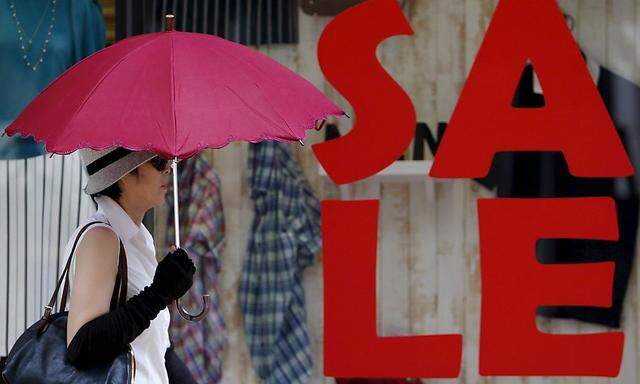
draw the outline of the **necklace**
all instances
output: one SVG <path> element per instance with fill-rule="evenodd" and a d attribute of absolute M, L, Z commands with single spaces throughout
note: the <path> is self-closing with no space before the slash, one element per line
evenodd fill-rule
<path fill-rule="evenodd" d="M 50 2 L 45 9 L 33 33 L 27 43 L 27 47 L 25 47 L 26 34 L 18 18 L 15 5 L 13 0 L 9 0 L 9 5 L 10 11 L 15 22 L 18 35 L 18 40 L 22 53 L 22 57 L 27 67 L 30 68 L 35 72 L 40 64 L 43 63 L 44 56 L 47 51 L 48 45 L 52 37 L 52 33 L 55 22 L 55 16 L 57 0 L 50 0 Z M 51 17 L 49 26 L 39 58 L 35 60 L 31 56 L 31 51 L 33 44 L 33 40 L 37 34 L 42 24 L 44 19 L 50 8 L 51 8 Z"/>
<path fill-rule="evenodd" d="M 36 28 L 32 34 L 31 37 L 28 42 L 29 42 L 29 46 L 27 47 L 27 51 L 30 51 L 33 42 L 33 38 L 37 33 L 40 28 L 41 25 L 48 10 L 48 5 L 47 7 L 40 18 Z M 20 35 L 21 33 L 21 37 L 24 37 L 24 29 L 21 27 L 17 27 L 19 32 Z M 10 9 L 12 5 L 14 4 L 10 4 Z M 15 9 L 15 5 L 13 8 Z"/>

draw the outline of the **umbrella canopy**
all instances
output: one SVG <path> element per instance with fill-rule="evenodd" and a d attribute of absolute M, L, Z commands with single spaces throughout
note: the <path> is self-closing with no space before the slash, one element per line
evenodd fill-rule
<path fill-rule="evenodd" d="M 265 55 L 248 47 L 212 35 L 167 31 L 129 38 L 91 55 L 62 74 L 31 103 L 5 131 L 9 136 L 18 133 L 44 142 L 48 153 L 68 154 L 80 148 L 102 149 L 118 146 L 133 150 L 148 150 L 166 158 L 187 158 L 206 148 L 220 148 L 232 141 L 258 142 L 263 140 L 296 141 L 304 138 L 306 129 L 316 128 L 316 123 L 330 115 L 343 115 L 343 111 L 303 78 Z"/>
<path fill-rule="evenodd" d="M 180 248 L 176 166 L 177 160 L 187 158 L 207 148 L 220 148 L 233 141 L 257 142 L 262 140 L 297 141 L 303 138 L 307 129 L 318 128 L 316 123 L 330 115 L 347 115 L 322 94 L 308 81 L 266 56 L 245 46 L 211 35 L 173 31 L 173 15 L 167 18 L 168 31 L 129 38 L 91 55 L 62 74 L 35 99 L 4 132 L 10 136 L 19 133 L 24 137 L 31 136 L 38 142 L 44 141 L 46 150 L 51 153 L 68 154 L 82 148 L 100 150 L 113 147 L 123 147 L 134 151 L 147 150 L 166 158 L 173 158 L 174 210 L 176 246 Z M 205 306 L 199 315 L 191 315 L 176 302 L 180 314 L 190 320 L 200 320 L 207 313 L 206 295 L 203 299 Z"/>

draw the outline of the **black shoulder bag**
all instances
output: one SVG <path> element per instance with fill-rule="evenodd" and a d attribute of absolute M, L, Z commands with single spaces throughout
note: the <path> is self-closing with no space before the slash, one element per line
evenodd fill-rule
<path fill-rule="evenodd" d="M 26 330 L 18 339 L 7 357 L 6 362 L 2 375 L 7 384 L 113 384 L 132 384 L 135 378 L 135 359 L 130 346 L 111 362 L 104 364 L 98 364 L 90 368 L 81 370 L 70 364 L 65 358 L 66 350 L 67 323 L 68 313 L 65 309 L 69 287 L 69 270 L 76 246 L 81 235 L 91 225 L 103 222 L 95 221 L 84 226 L 79 232 L 76 238 L 64 269 L 42 318 Z M 122 240 L 120 246 L 118 269 L 113 294 L 111 299 L 110 310 L 122 305 L 126 302 L 127 285 L 127 261 Z M 58 313 L 52 314 L 63 278 L 65 282 Z"/>

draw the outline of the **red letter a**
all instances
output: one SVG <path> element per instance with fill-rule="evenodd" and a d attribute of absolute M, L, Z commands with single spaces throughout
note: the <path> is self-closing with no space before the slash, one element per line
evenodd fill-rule
<path fill-rule="evenodd" d="M 500 0 L 494 15 L 435 159 L 430 175 L 434 177 L 474 178 L 486 176 L 495 153 L 503 151 L 563 151 L 571 174 L 578 177 L 612 177 L 627 176 L 633 173 L 631 165 L 587 69 L 586 65 L 559 9 L 554 0 L 523 1 L 519 0 Z M 511 106 L 516 88 L 527 59 L 531 60 L 544 90 L 545 108 L 519 109 Z"/>

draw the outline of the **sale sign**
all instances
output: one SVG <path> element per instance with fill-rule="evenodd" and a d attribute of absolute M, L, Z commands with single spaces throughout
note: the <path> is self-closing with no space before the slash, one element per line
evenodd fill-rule
<path fill-rule="evenodd" d="M 619 177 L 633 174 L 632 166 L 559 7 L 554 0 L 501 0 L 498 4 L 436 156 L 429 176 L 440 178 L 476 178 L 486 176 L 496 153 L 514 151 L 557 151 L 563 154 L 571 174 L 577 177 Z M 536 242 L 543 239 L 589 239 L 615 241 L 619 237 L 615 201 L 607 197 L 578 198 L 482 199 L 478 201 L 482 287 L 482 302 L 480 330 L 479 374 L 489 376 L 618 376 L 625 336 L 620 331 L 581 335 L 544 334 L 536 328 L 536 308 L 540 306 L 611 306 L 614 262 L 544 265 L 536 260 Z M 376 329 L 376 266 L 378 200 L 322 202 L 323 255 L 325 287 L 325 375 L 339 377 L 393 377 L 456 378 L 460 373 L 464 335 L 419 335 L 403 337 L 378 337 Z M 324 29 L 317 52 L 326 79 L 352 104 L 357 117 L 353 128 L 346 136 L 312 147 L 328 176 L 338 184 L 352 183 L 378 173 L 398 158 L 410 143 L 417 116 L 408 95 L 385 71 L 374 55 L 378 43 L 391 36 L 414 33 L 395 0 L 370 0 L 341 13 Z M 538 108 L 516 108 L 511 103 L 524 66 L 531 62 L 544 90 L 545 105 Z"/>

